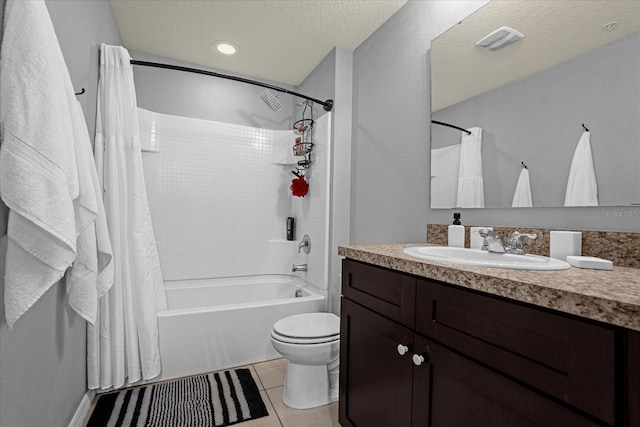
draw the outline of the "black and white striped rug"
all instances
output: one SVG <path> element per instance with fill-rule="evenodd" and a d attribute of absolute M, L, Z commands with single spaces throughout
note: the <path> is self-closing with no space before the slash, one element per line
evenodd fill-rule
<path fill-rule="evenodd" d="M 143 386 L 101 395 L 86 427 L 213 427 L 226 426 L 266 416 L 268 413 L 249 369 L 243 368 Z"/>

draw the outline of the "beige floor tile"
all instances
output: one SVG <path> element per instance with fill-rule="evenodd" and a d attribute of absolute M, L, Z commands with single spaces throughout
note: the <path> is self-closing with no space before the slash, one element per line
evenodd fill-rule
<path fill-rule="evenodd" d="M 285 371 L 286 373 L 287 359 L 282 358 L 272 360 L 255 364 L 253 365 L 262 384 L 265 390 L 276 387 L 282 386 L 284 383 Z"/>
<path fill-rule="evenodd" d="M 298 410 L 287 407 L 281 400 L 282 391 L 282 387 L 279 387 L 266 390 L 270 400 L 276 411 L 282 423 L 283 427 L 339 427 L 338 418 L 338 403 L 336 402 L 320 407 L 303 410 Z"/>

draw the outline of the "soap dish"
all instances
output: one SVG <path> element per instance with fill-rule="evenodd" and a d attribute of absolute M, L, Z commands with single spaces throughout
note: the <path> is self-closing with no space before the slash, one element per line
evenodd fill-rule
<path fill-rule="evenodd" d="M 567 256 L 566 261 L 571 265 L 578 268 L 587 269 L 608 270 L 612 270 L 613 266 L 612 261 L 600 258 L 595 257 L 581 256 Z"/>

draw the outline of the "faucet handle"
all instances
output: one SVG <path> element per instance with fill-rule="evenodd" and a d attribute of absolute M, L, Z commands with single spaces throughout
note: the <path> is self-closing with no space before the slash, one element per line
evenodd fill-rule
<path fill-rule="evenodd" d="M 538 234 L 532 233 L 520 233 L 518 230 L 512 233 L 510 244 L 510 248 L 523 251 L 520 253 L 524 254 L 522 237 L 525 237 L 529 239 L 536 239 Z"/>
<path fill-rule="evenodd" d="M 301 242 L 299 242 L 298 247 L 298 252 L 299 254 L 302 248 L 307 255 L 310 251 L 310 246 L 311 244 L 309 235 L 305 234 Z"/>

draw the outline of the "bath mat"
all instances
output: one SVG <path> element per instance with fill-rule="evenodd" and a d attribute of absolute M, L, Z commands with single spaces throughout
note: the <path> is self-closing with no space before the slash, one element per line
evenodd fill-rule
<path fill-rule="evenodd" d="M 249 370 L 244 368 L 179 379 L 168 382 L 138 387 L 102 395 L 98 400 L 87 427 L 152 427 L 216 427 L 232 425 L 245 421 L 259 418 L 269 415 Z"/>

